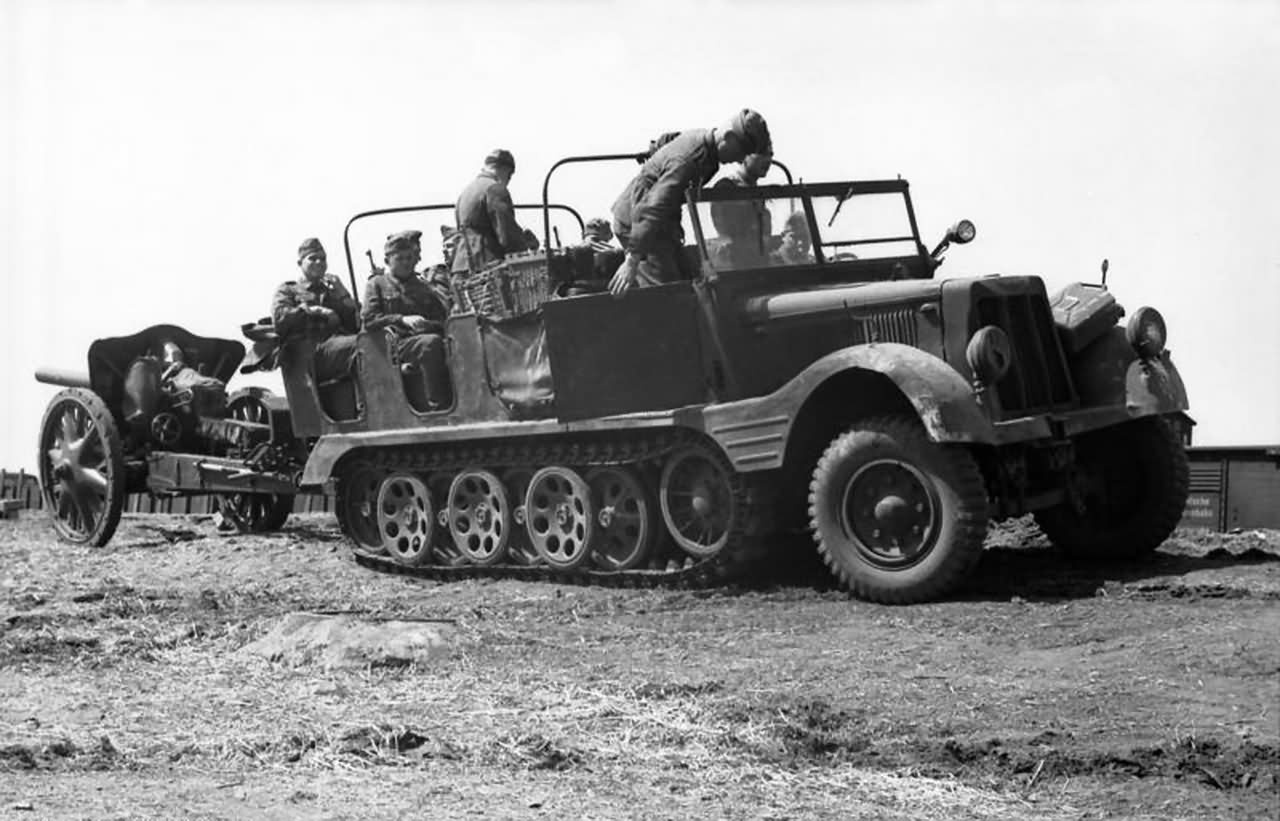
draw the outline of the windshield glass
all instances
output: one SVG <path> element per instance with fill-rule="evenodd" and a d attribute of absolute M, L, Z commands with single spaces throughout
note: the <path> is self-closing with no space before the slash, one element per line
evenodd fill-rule
<path fill-rule="evenodd" d="M 720 186 L 705 194 L 713 200 L 701 199 L 696 206 L 709 258 L 716 269 L 724 270 L 817 263 L 813 239 L 800 187 L 769 186 L 757 188 Z M 852 193 L 852 187 L 842 184 L 824 184 L 804 188 L 816 218 L 818 242 L 825 263 L 913 256 L 919 253 L 905 198 L 901 192 Z"/>
<path fill-rule="evenodd" d="M 842 195 L 813 196 L 812 203 L 820 234 L 824 258 L 837 261 L 850 258 L 875 259 L 915 255 L 917 251 L 904 196 L 895 193 L 860 194 L 846 197 Z"/>

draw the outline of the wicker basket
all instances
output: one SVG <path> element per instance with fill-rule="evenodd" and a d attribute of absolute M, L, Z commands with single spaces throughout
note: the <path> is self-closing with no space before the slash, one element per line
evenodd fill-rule
<path fill-rule="evenodd" d="M 553 295 L 553 287 L 544 256 L 521 255 L 511 257 L 485 270 L 454 281 L 456 312 L 473 312 L 492 318 L 502 319 L 535 311 Z"/>

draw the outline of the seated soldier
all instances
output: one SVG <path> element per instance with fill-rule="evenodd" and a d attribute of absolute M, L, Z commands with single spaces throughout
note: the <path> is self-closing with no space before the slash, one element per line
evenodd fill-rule
<path fill-rule="evenodd" d="M 277 288 L 273 298 L 271 315 L 275 330 L 281 340 L 305 335 L 315 339 L 314 371 L 317 382 L 324 382 L 344 376 L 350 372 L 356 348 L 357 308 L 354 300 L 338 278 L 327 274 L 327 258 L 324 248 L 317 238 L 308 238 L 298 247 L 297 264 L 303 275 L 302 279 L 286 281 Z"/>
<path fill-rule="evenodd" d="M 427 280 L 414 271 L 421 257 L 420 231 L 405 231 L 388 236 L 384 248 L 386 271 L 371 277 L 367 285 L 361 318 L 364 329 L 368 331 L 387 329 L 396 334 L 393 353 L 401 364 L 411 402 L 421 410 L 440 410 L 451 404 L 451 392 L 443 334 L 448 308 L 439 294 Z"/>
<path fill-rule="evenodd" d="M 787 218 L 782 231 L 780 245 L 771 255 L 771 262 L 775 265 L 796 265 L 815 262 L 811 249 L 811 237 L 807 217 L 804 211 L 796 211 Z"/>
<path fill-rule="evenodd" d="M 597 217 L 589 220 L 585 223 L 581 244 L 590 246 L 597 251 L 608 251 L 615 250 L 615 246 L 611 244 L 614 237 L 609 221 L 602 218 Z"/>

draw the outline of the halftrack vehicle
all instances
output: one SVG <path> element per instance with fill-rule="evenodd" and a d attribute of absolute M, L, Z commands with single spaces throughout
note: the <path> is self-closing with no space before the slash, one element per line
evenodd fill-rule
<path fill-rule="evenodd" d="M 643 158 L 612 155 L 564 159 L 549 171 L 543 188 L 544 248 L 453 280 L 453 309 L 445 327 L 453 391 L 450 407 L 429 412 L 416 405 L 385 331 L 360 333 L 353 371 L 333 381 L 316 381 L 308 337 L 283 340 L 279 359 L 288 401 L 255 389 L 219 393 L 245 354 L 239 341 L 199 338 L 171 325 L 92 344 L 87 375 L 41 371 L 39 378 L 66 386 L 51 402 L 40 429 L 40 480 L 59 535 L 76 543 L 103 544 L 112 536 L 126 492 L 219 493 L 232 521 L 246 531 L 279 527 L 298 493 L 333 493 L 339 523 L 362 564 L 439 577 L 498 574 L 537 578 L 687 580 L 720 578 L 750 564 L 777 543 L 770 534 L 808 528 L 829 569 L 855 596 L 900 604 L 936 598 L 956 590 L 978 563 L 989 521 L 1032 513 L 1055 546 L 1087 556 L 1136 557 L 1154 550 L 1178 523 L 1188 492 L 1186 390 L 1166 348 L 1165 323 L 1156 309 L 1141 307 L 1127 319 L 1104 285 L 1074 283 L 1051 297 L 1039 276 L 938 277 L 946 250 L 974 238 L 973 224 L 961 220 L 930 250 L 921 239 L 907 182 L 900 179 L 691 189 L 684 215 L 688 280 L 611 295 L 605 286 L 623 252 L 552 243 L 548 189 L 554 170 L 567 163 Z M 350 235 L 358 220 L 395 211 L 450 212 L 443 205 L 360 213 L 347 226 L 345 258 L 357 296 Z M 165 344 L 176 346 L 186 369 L 213 379 L 179 382 Z"/>

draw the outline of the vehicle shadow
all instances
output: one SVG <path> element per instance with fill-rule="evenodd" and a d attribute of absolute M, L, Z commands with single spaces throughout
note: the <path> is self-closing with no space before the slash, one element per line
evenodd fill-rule
<path fill-rule="evenodd" d="M 1244 585 L 1232 580 L 1225 581 L 1212 571 L 1280 563 L 1280 551 L 1264 542 L 1212 534 L 1197 543 L 1175 537 L 1151 555 L 1135 560 L 1111 561 L 1071 557 L 1053 548 L 1038 531 L 1026 539 L 1008 538 L 995 531 L 967 584 L 949 599 L 964 601 L 1055 601 L 1121 595 L 1155 598 L 1253 598 L 1280 600 L 1280 579 L 1270 585 Z M 841 589 L 818 553 L 810 536 L 801 533 L 776 537 L 769 557 L 762 561 L 757 571 L 742 585 L 753 589 L 807 587 L 822 593 Z M 1195 576 L 1207 573 L 1203 580 Z"/>

